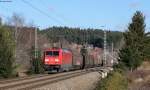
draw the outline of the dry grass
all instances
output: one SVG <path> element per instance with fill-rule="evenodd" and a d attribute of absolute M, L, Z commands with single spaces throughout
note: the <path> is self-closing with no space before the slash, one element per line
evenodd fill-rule
<path fill-rule="evenodd" d="M 129 87 L 130 90 L 150 90 L 150 62 L 144 62 L 136 71 L 130 72 L 128 73 Z"/>

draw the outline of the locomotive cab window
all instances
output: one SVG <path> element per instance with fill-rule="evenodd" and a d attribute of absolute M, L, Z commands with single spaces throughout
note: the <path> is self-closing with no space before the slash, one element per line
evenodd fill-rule
<path fill-rule="evenodd" d="M 59 51 L 53 51 L 53 56 L 59 56 Z"/>
<path fill-rule="evenodd" d="M 59 51 L 46 51 L 46 55 L 51 56 L 59 56 Z"/>
<path fill-rule="evenodd" d="M 53 55 L 52 51 L 46 51 L 46 55 L 52 56 Z"/>

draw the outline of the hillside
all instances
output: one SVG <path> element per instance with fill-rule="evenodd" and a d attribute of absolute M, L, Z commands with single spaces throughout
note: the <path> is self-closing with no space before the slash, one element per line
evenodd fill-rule
<path fill-rule="evenodd" d="M 71 43 L 71 42 L 75 43 L 80 44 L 86 43 L 91 44 L 97 47 L 101 47 L 102 49 L 103 45 L 103 40 L 104 32 L 100 29 L 83 29 L 77 28 L 61 27 L 51 27 L 40 31 L 41 35 L 42 34 L 48 35 L 47 36 L 50 42 L 53 42 L 51 43 L 56 42 L 63 41 L 64 39 Z M 107 42 L 109 47 L 113 41 L 113 43 L 114 43 L 116 47 L 118 47 L 120 42 L 122 38 L 122 32 L 114 31 L 107 31 Z"/>
<path fill-rule="evenodd" d="M 81 59 L 80 48 L 81 50 L 82 44 L 86 43 L 92 46 L 102 48 L 103 46 L 103 31 L 98 29 L 81 29 L 77 28 L 59 27 L 52 27 L 47 29 L 42 30 L 38 30 L 37 41 L 37 45 L 39 50 L 43 51 L 46 48 L 50 48 L 54 46 L 58 47 L 67 48 L 71 49 L 76 57 L 73 58 L 75 59 Z M 17 28 L 17 34 L 16 55 L 16 62 L 19 66 L 18 71 L 20 72 L 25 71 L 29 69 L 31 64 L 30 65 L 31 58 L 30 51 L 31 53 L 31 48 L 34 47 L 35 43 L 35 28 L 31 27 L 24 27 L 20 28 Z M 109 44 L 108 45 L 113 41 L 115 44 L 116 47 L 119 42 L 120 42 L 122 35 L 122 33 L 120 32 L 114 32 L 116 31 L 111 32 L 109 31 L 107 35 L 108 35 L 108 39 L 107 40 Z M 12 32 L 12 35 L 15 35 L 15 27 L 6 26 L 9 27 Z M 94 51 L 94 48 L 93 49 Z"/>

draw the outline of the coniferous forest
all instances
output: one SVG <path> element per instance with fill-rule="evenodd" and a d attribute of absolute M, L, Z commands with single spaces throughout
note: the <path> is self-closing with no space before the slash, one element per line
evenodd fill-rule
<path fill-rule="evenodd" d="M 40 32 L 40 33 L 45 34 L 47 34 L 45 35 L 49 38 L 50 42 L 57 42 L 62 39 L 64 39 L 70 42 L 70 43 L 73 42 L 78 44 L 89 43 L 87 44 L 92 44 L 93 46 L 102 48 L 103 47 L 103 43 L 104 31 L 101 29 L 83 29 L 77 28 L 61 27 L 51 27 L 46 29 L 45 29 L 41 31 Z M 113 31 L 107 30 L 107 41 L 108 45 L 111 45 L 112 41 L 114 43 L 116 47 L 118 46 L 120 41 L 121 41 L 122 37 L 122 32 L 117 31 Z"/>

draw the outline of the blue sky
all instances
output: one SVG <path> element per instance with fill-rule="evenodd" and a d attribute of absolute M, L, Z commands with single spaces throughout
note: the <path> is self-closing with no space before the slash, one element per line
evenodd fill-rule
<path fill-rule="evenodd" d="M 149 0 L 24 0 L 31 4 L 38 9 L 44 13 L 41 13 L 38 11 L 32 8 L 30 4 L 25 3 L 21 0 L 12 0 L 12 2 L 8 3 L 4 2 L 0 2 L 0 16 L 4 19 L 2 20 L 6 21 L 8 17 L 12 16 L 13 13 L 17 13 L 21 15 L 25 18 L 26 22 L 27 23 L 34 22 L 35 26 L 40 26 L 40 28 L 45 28 L 51 26 L 67 26 L 71 27 L 90 28 L 100 28 L 104 29 L 117 30 L 124 31 L 125 28 L 127 28 L 128 23 L 131 22 L 131 18 L 136 10 L 139 10 L 143 12 L 146 17 L 146 20 L 147 28 L 150 29 L 150 2 Z M 105 26 L 106 27 L 101 27 L 101 26 Z"/>

